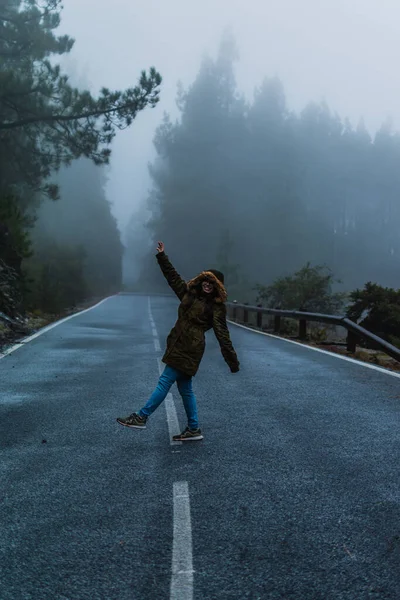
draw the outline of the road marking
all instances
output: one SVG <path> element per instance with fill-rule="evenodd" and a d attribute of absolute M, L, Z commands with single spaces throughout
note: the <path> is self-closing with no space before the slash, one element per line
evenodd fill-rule
<path fill-rule="evenodd" d="M 171 438 L 175 435 L 179 435 L 180 431 L 179 423 L 175 406 L 172 394 L 170 392 L 165 399 L 165 404 L 167 416 L 167 420 L 169 433 L 170 437 L 170 444 L 174 446 L 176 445 L 180 445 L 183 443 L 180 441 L 175 441 Z"/>
<path fill-rule="evenodd" d="M 96 308 L 114 296 L 110 296 L 102 300 L 93 306 L 87 309 L 78 312 L 53 323 L 39 330 L 39 331 L 15 344 L 0 354 L 0 359 L 4 358 L 18 349 L 54 328 L 62 324 L 71 319 L 88 312 Z"/>
<path fill-rule="evenodd" d="M 174 402 L 172 393 L 170 391 L 166 397 L 164 402 L 165 404 L 170 443 L 173 446 L 182 445 L 182 441 L 173 441 L 172 437 L 180 433 L 180 429 L 176 409 Z M 160 376 L 164 369 L 163 365 L 160 359 L 158 359 L 158 365 Z"/>
<path fill-rule="evenodd" d="M 173 441 L 173 436 L 180 433 L 179 423 L 172 393 L 170 391 L 166 397 L 164 402 L 166 411 L 168 429 L 170 440 L 170 444 L 173 446 L 183 445 L 181 441 Z M 157 352 L 161 351 L 158 335 L 152 314 L 150 295 L 148 298 L 148 309 L 150 321 L 152 324 L 152 331 L 155 348 Z M 161 375 L 165 367 L 159 358 L 157 359 L 159 374 Z"/>
<path fill-rule="evenodd" d="M 193 600 L 193 583 L 194 575 L 192 553 L 192 537 L 191 522 L 189 490 L 187 481 L 173 482 L 173 539 L 172 562 L 172 573 L 170 591 L 170 600 Z"/>
<path fill-rule="evenodd" d="M 156 353 L 161 351 L 161 347 L 160 345 L 157 331 L 153 317 L 151 307 L 151 300 L 149 295 L 148 300 L 148 310 L 150 322 L 152 330 L 153 340 Z"/>
<path fill-rule="evenodd" d="M 400 379 L 400 374 L 378 366 L 367 363 L 345 356 L 303 344 L 299 342 L 285 338 L 272 334 L 260 331 L 246 326 L 227 319 L 227 322 L 252 332 L 293 344 L 297 345 L 303 348 L 317 352 L 339 359 L 361 366 L 377 371 L 381 373 L 395 377 Z"/>

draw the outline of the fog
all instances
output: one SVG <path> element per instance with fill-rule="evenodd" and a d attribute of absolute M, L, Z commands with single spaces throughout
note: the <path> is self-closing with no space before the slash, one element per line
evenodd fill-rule
<path fill-rule="evenodd" d="M 100 297 L 126 289 L 152 292 L 166 288 L 154 258 L 154 243 L 161 238 L 178 271 L 187 279 L 206 267 L 224 270 L 231 297 L 252 302 L 257 285 L 267 286 L 304 268 L 327 265 L 346 293 L 369 282 L 397 288 L 400 265 L 400 134 L 400 76 L 398 72 L 400 8 L 394 0 L 377 2 L 370 0 L 273 0 L 269 1 L 211 0 L 196 3 L 185 0 L 133 2 L 129 0 L 67 0 L 63 8 L 60 0 L 0 0 L 0 260 L 8 264 L 7 289 L 18 288 L 19 305 L 55 313 L 92 297 Z"/>
<path fill-rule="evenodd" d="M 76 39 L 71 56 L 89 81 L 94 91 L 104 85 L 113 88 L 123 88 L 134 84 L 141 69 L 154 65 L 163 76 L 161 100 L 156 109 L 143 111 L 129 130 L 119 133 L 114 143 L 107 193 L 122 230 L 137 206 L 145 200 L 150 183 L 146 164 L 154 157 L 153 136 L 164 110 L 176 116 L 176 84 L 180 79 L 186 88 L 195 78 L 204 54 L 216 55 L 223 30 L 230 28 L 236 39 L 240 55 L 236 70 L 238 88 L 250 98 L 264 76 L 278 75 L 284 84 L 288 106 L 299 111 L 309 102 L 325 99 L 331 109 L 355 123 L 363 116 L 367 127 L 373 133 L 389 116 L 398 126 L 400 111 L 400 77 L 398 73 L 398 57 L 400 53 L 400 38 L 398 28 L 400 9 L 397 0 L 383 0 L 378 3 L 372 0 L 266 0 L 205 0 L 198 2 L 183 0 L 149 0 L 138 2 L 127 0 L 67 0 L 63 11 L 61 29 Z"/>

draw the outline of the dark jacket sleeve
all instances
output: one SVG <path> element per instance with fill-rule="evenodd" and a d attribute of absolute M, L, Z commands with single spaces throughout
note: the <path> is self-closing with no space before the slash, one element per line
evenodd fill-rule
<path fill-rule="evenodd" d="M 220 346 L 222 355 L 232 372 L 238 371 L 240 363 L 239 362 L 231 341 L 226 319 L 226 308 L 225 304 L 217 304 L 214 306 L 213 319 L 213 329 Z"/>
<path fill-rule="evenodd" d="M 183 278 L 178 274 L 169 260 L 167 255 L 163 252 L 156 254 L 159 265 L 169 285 L 181 301 L 187 290 L 187 285 Z"/>

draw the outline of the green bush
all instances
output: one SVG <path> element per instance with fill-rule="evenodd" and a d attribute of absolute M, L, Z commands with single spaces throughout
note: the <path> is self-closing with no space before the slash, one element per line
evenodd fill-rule
<path fill-rule="evenodd" d="M 363 327 L 380 337 L 399 347 L 400 347 L 400 290 L 396 290 L 391 288 L 386 288 L 376 284 L 368 282 L 361 291 L 359 288 L 350 294 L 350 299 L 353 303 L 348 307 L 347 314 L 348 318 L 358 323 Z"/>
<path fill-rule="evenodd" d="M 342 309 L 346 295 L 342 293 L 332 292 L 332 287 L 335 282 L 333 275 L 328 267 L 322 266 L 312 266 L 308 263 L 293 275 L 279 278 L 270 286 L 265 286 L 257 284 L 255 288 L 258 293 L 257 302 L 260 301 L 268 307 L 289 310 L 297 310 L 330 314 L 336 313 Z"/>

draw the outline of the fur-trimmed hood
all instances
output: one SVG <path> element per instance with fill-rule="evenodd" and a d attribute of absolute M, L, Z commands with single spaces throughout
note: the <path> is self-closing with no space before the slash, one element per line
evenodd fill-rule
<path fill-rule="evenodd" d="M 208 271 L 203 271 L 198 275 L 187 283 L 189 293 L 195 293 L 196 291 L 203 281 L 207 279 L 213 283 L 216 293 L 213 300 L 217 303 L 222 303 L 226 302 L 227 298 L 227 293 L 225 288 L 223 284 L 212 272 Z"/>

